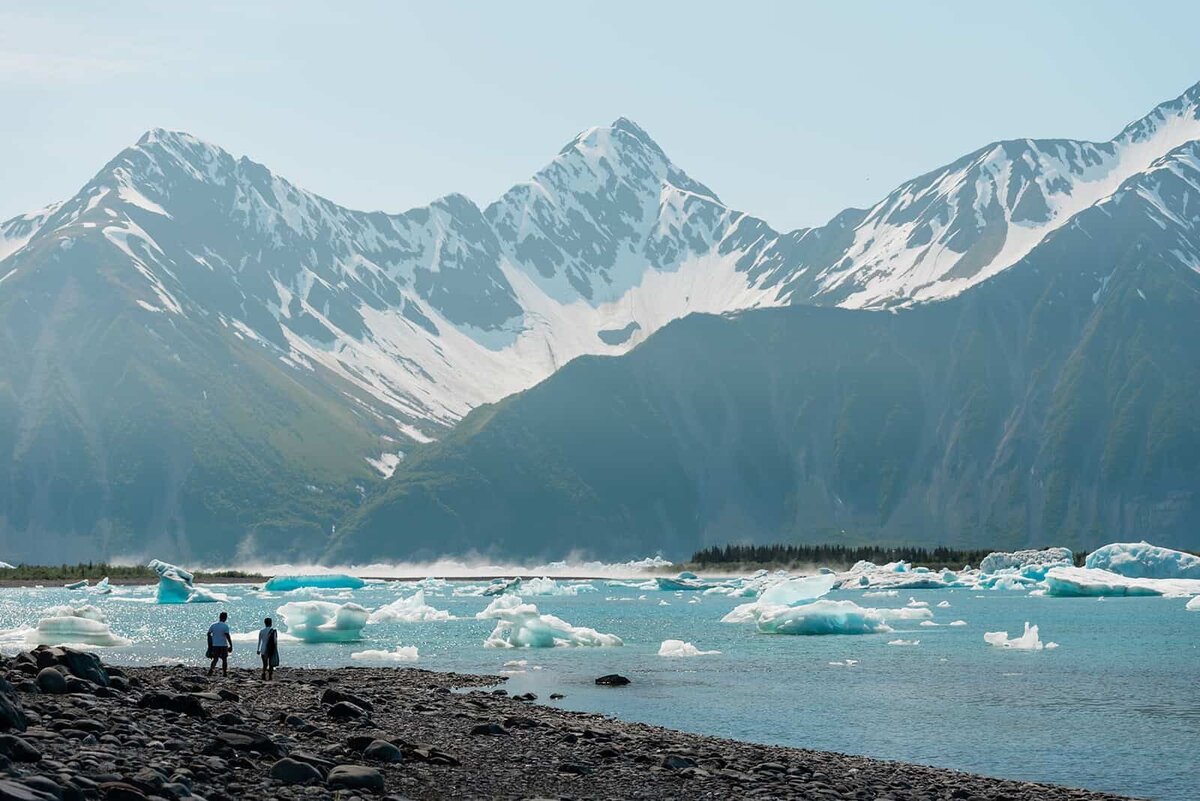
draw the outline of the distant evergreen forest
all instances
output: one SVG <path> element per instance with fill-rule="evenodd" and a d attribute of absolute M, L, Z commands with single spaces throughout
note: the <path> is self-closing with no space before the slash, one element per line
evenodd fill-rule
<path fill-rule="evenodd" d="M 98 580 L 107 577 L 115 581 L 157 579 L 157 573 L 148 567 L 140 565 L 114 565 L 101 562 L 87 562 L 87 563 L 52 565 L 34 565 L 22 564 L 12 567 L 0 568 L 0 580 L 17 581 L 50 580 L 77 581 L 85 579 Z M 208 572 L 198 571 L 193 574 L 198 578 L 260 578 L 256 574 L 233 570 Z"/>
<path fill-rule="evenodd" d="M 788 544 L 746 545 L 727 544 L 723 546 L 713 546 L 697 551 L 692 555 L 690 563 L 698 566 L 740 564 L 750 564 L 778 567 L 805 565 L 823 566 L 833 568 L 848 568 L 860 560 L 881 564 L 896 561 L 903 561 L 933 569 L 947 568 L 957 570 L 966 565 L 978 566 L 981 560 L 990 553 L 1001 549 L 978 549 L 964 550 L 940 546 L 933 548 L 915 547 L 849 546 L 837 544 L 797 545 Z M 1086 552 L 1078 552 L 1074 554 L 1075 564 L 1082 566 Z"/>

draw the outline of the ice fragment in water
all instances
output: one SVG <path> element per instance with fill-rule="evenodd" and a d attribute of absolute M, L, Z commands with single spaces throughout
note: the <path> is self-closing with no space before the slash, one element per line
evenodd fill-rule
<path fill-rule="evenodd" d="M 390 651 L 372 649 L 351 653 L 351 659 L 358 661 L 390 663 L 409 662 L 417 661 L 419 657 L 417 646 L 397 646 Z"/>
<path fill-rule="evenodd" d="M 916 646 L 920 644 L 920 640 L 914 640 L 896 639 L 888 642 L 887 645 L 892 646 Z"/>
<path fill-rule="evenodd" d="M 987 643 L 993 646 L 1017 650 L 1040 650 L 1058 648 L 1057 643 L 1049 642 L 1043 644 L 1039 637 L 1038 627 L 1025 622 L 1024 633 L 1016 638 L 1009 638 L 1007 631 L 985 632 L 984 638 Z"/>
<path fill-rule="evenodd" d="M 366 585 L 366 581 L 358 577 L 346 574 L 330 573 L 328 574 L 294 575 L 283 575 L 272 577 L 263 586 L 263 590 L 270 592 L 283 592 L 306 588 L 333 589 L 360 589 Z"/>
<path fill-rule="evenodd" d="M 26 640 L 29 645 L 53 645 L 76 644 L 91 646 L 114 647 L 132 644 L 132 640 L 115 634 L 107 623 L 107 618 L 99 608 L 89 605 L 64 605 L 45 610 L 36 627 L 28 632 Z"/>
<path fill-rule="evenodd" d="M 687 657 L 719 654 L 722 652 L 715 650 L 700 650 L 692 643 L 673 639 L 662 642 L 657 656 L 664 657 Z"/>
<path fill-rule="evenodd" d="M 439 610 L 425 603 L 425 591 L 419 590 L 410 597 L 401 598 L 370 613 L 368 622 L 374 624 L 390 622 L 400 622 L 409 623 L 453 620 L 454 616 L 445 610 Z"/>
<path fill-rule="evenodd" d="M 979 567 L 982 573 L 994 573 L 1004 570 L 1012 570 L 1021 571 L 1027 568 L 1031 568 L 1030 572 L 1024 575 L 1031 576 L 1036 571 L 1040 571 L 1039 579 L 1050 567 L 1061 566 L 1070 566 L 1074 564 L 1072 551 L 1068 548 L 1056 547 L 1055 548 L 1022 550 L 1011 552 L 992 552 L 982 560 Z"/>
<path fill-rule="evenodd" d="M 180 567 L 155 559 L 147 565 L 159 575 L 159 584 L 157 590 L 157 603 L 162 604 L 200 603 L 211 602 L 224 602 L 228 600 L 228 596 L 193 585 L 194 577 L 192 573 Z"/>
<path fill-rule="evenodd" d="M 517 595 L 501 595 L 491 602 L 488 607 L 475 616 L 479 619 L 497 619 L 496 627 L 484 642 L 485 647 L 510 648 L 530 648 L 584 646 L 619 646 L 624 644 L 617 635 L 602 633 L 590 628 L 574 626 L 552 615 L 540 614 L 536 606 L 525 602 Z"/>
<path fill-rule="evenodd" d="M 891 631 L 880 614 L 880 610 L 864 608 L 851 601 L 816 600 L 808 604 L 793 607 L 771 606 L 759 609 L 756 619 L 758 631 L 773 634 L 806 635 L 850 634 L 865 634 Z"/>
<path fill-rule="evenodd" d="M 1175 579 L 1200 579 L 1200 557 L 1180 551 L 1152 545 L 1144 541 L 1137 543 L 1114 543 L 1101 547 L 1087 556 L 1084 567 L 1105 570 L 1130 578 Z"/>
<path fill-rule="evenodd" d="M 1200 596 L 1197 596 L 1190 599 L 1184 608 L 1191 611 L 1200 611 Z"/>
<path fill-rule="evenodd" d="M 361 639 L 361 630 L 367 623 L 368 611 L 360 605 L 353 603 L 337 604 L 325 601 L 288 602 L 277 609 L 277 614 L 281 618 L 280 629 L 296 637 L 302 641 L 311 643 L 355 641 Z"/>
<path fill-rule="evenodd" d="M 89 580 L 85 579 L 71 583 L 65 584 L 63 589 L 72 590 L 81 590 L 87 588 L 89 585 Z"/>

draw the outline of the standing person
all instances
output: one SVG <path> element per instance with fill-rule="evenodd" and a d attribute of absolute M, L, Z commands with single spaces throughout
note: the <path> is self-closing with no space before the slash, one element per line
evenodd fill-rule
<path fill-rule="evenodd" d="M 278 640 L 277 630 L 273 626 L 272 618 L 268 617 L 264 619 L 264 626 L 259 632 L 257 653 L 260 655 L 262 664 L 262 680 L 268 681 L 273 680 L 273 669 L 279 665 Z"/>
<path fill-rule="evenodd" d="M 233 646 L 230 628 L 227 622 L 228 616 L 226 612 L 220 612 L 218 621 L 210 626 L 207 634 L 208 648 L 206 655 L 212 660 L 208 672 L 209 676 L 213 676 L 218 660 L 222 662 L 222 676 L 228 676 L 228 656 L 233 651 Z"/>

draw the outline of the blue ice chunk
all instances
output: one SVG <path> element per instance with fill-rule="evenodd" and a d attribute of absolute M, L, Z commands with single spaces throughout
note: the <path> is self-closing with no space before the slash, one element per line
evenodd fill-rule
<path fill-rule="evenodd" d="M 272 577 L 263 586 L 263 590 L 273 592 L 282 592 L 305 588 L 334 589 L 360 589 L 366 585 L 366 581 L 356 576 L 336 573 L 297 575 L 283 575 Z"/>

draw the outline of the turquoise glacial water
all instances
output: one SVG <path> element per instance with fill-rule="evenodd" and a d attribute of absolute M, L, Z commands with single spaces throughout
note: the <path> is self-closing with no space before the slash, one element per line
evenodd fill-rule
<path fill-rule="evenodd" d="M 1184 611 L 1184 598 L 1110 598 L 1105 600 L 1032 597 L 1020 592 L 961 590 L 901 591 L 896 598 L 864 598 L 857 592 L 831 593 L 870 606 L 903 606 L 910 596 L 929 603 L 939 623 L 965 619 L 964 627 L 921 627 L 917 621 L 892 622 L 896 633 L 849 636 L 775 636 L 756 633 L 753 625 L 722 624 L 720 618 L 743 599 L 614 587 L 598 579 L 595 591 L 572 596 L 525 597 L 543 612 L 623 637 L 624 647 L 507 650 L 482 647 L 495 622 L 473 618 L 491 599 L 454 596 L 449 589 L 426 593 L 426 602 L 464 619 L 442 622 L 372 624 L 364 628 L 361 643 L 282 644 L 282 665 L 332 666 L 354 664 L 351 652 L 414 644 L 420 651 L 419 668 L 476 672 L 515 671 L 507 686 L 513 692 L 565 693 L 561 706 L 719 736 L 923 763 L 1005 777 L 1061 783 L 1169 801 L 1196 801 L 1200 793 L 1200 613 Z M 201 662 L 206 627 L 220 609 L 229 610 L 234 631 L 252 631 L 287 598 L 263 597 L 245 585 L 219 588 L 237 598 L 228 603 L 162 606 L 56 589 L 0 589 L 0 629 L 31 627 L 45 607 L 84 600 L 103 608 L 114 631 L 136 641 L 130 646 L 103 650 L 114 663 Z M 984 644 L 983 632 L 1001 630 L 1020 635 L 1025 620 L 1040 625 L 1042 640 L 1058 642 L 1057 650 L 1006 651 Z M 356 601 L 370 610 L 414 591 L 412 584 L 390 583 L 342 594 L 325 590 L 312 596 Z M 719 655 L 671 659 L 656 655 L 664 639 L 682 639 Z M 597 688 L 593 678 L 613 671 L 633 679 L 624 688 Z M 233 664 L 250 667 L 256 663 L 251 642 L 235 649 Z M 888 646 L 896 638 L 921 640 L 917 647 Z M 148 599 L 154 588 L 136 588 L 129 593 Z M 504 667 L 510 660 L 528 660 L 526 665 Z"/>

